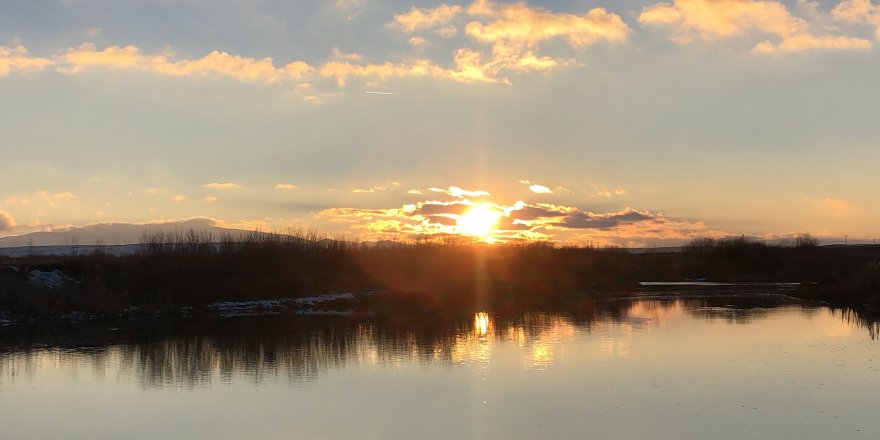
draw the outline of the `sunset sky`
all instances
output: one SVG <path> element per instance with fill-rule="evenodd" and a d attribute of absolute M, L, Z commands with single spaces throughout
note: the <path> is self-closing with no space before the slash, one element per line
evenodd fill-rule
<path fill-rule="evenodd" d="M 221 226 L 270 230 L 296 225 L 368 240 L 465 231 L 502 241 L 523 238 L 630 246 L 674 245 L 701 236 L 745 235 L 773 239 L 809 232 L 828 242 L 880 238 L 880 104 L 880 4 L 865 0 L 780 2 L 741 0 L 464 2 L 221 0 L 6 0 L 0 7 L 0 237 L 100 223 L 151 223 L 204 217 Z M 491 232 L 463 220 L 474 211 L 491 225 Z"/>

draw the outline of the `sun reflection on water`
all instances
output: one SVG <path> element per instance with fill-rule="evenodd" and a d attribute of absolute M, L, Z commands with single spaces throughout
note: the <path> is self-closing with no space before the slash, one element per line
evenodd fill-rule
<path fill-rule="evenodd" d="M 486 336 L 489 330 L 490 320 L 488 313 L 484 312 L 477 312 L 474 317 L 474 327 L 475 333 L 479 336 Z"/>
<path fill-rule="evenodd" d="M 656 347 L 657 339 L 670 332 L 678 332 L 698 342 L 709 341 L 702 352 L 718 349 L 711 337 L 682 330 L 687 326 L 723 332 L 725 338 L 731 333 L 731 325 L 742 326 L 735 331 L 749 338 L 758 329 L 775 334 L 791 333 L 790 338 L 855 338 L 866 325 L 858 316 L 818 309 L 811 312 L 786 307 L 771 314 L 771 309 L 759 307 L 720 307 L 702 300 L 640 301 L 622 304 L 605 315 L 584 318 L 558 314 L 528 313 L 513 317 L 495 316 L 489 311 L 481 311 L 443 327 L 429 327 L 419 332 L 363 321 L 350 327 L 339 326 L 307 327 L 303 330 L 290 331 L 287 322 L 280 318 L 261 332 L 199 335 L 188 334 L 136 343 L 122 343 L 91 349 L 68 350 L 56 348 L 0 353 L 0 383 L 13 383 L 53 372 L 59 379 L 118 380 L 139 382 L 144 387 L 181 386 L 191 388 L 246 378 L 260 384 L 265 378 L 288 376 L 294 382 L 310 382 L 329 370 L 364 367 L 374 370 L 408 368 L 414 363 L 474 368 L 484 377 L 513 365 L 532 370 L 564 369 L 565 363 L 586 353 L 591 361 L 635 359 Z M 877 323 L 869 323 L 872 333 Z"/>

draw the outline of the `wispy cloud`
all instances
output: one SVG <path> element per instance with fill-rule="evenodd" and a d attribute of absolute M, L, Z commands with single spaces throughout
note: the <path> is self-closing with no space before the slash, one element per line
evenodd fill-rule
<path fill-rule="evenodd" d="M 356 188 L 351 191 L 353 193 L 373 193 L 382 191 L 386 191 L 386 188 L 381 186 L 372 186 L 374 187 L 364 188 Z"/>
<path fill-rule="evenodd" d="M 38 198 L 46 200 L 52 202 L 64 201 L 69 200 L 74 200 L 79 199 L 77 195 L 71 192 L 59 192 L 51 193 L 47 191 L 43 190 L 36 193 Z"/>
<path fill-rule="evenodd" d="M 429 190 L 433 192 L 444 193 L 453 197 L 459 198 L 468 197 L 482 197 L 491 195 L 489 192 L 482 190 L 466 190 L 456 186 L 451 186 L 446 189 L 438 188 L 429 188 Z"/>
<path fill-rule="evenodd" d="M 30 199 L 26 197 L 18 196 L 10 196 L 5 200 L 5 204 L 10 205 L 27 205 L 31 203 Z"/>
<path fill-rule="evenodd" d="M 297 186 L 289 183 L 279 183 L 274 186 L 274 188 L 283 191 L 288 191 L 293 190 L 297 188 Z"/>
<path fill-rule="evenodd" d="M 213 74 L 246 81 L 276 82 L 284 78 L 299 78 L 314 69 L 303 61 L 294 61 L 282 67 L 275 67 L 271 58 L 256 59 L 219 51 L 214 51 L 199 59 L 171 61 L 172 53 L 153 54 L 144 54 L 135 46 L 111 46 L 100 50 L 90 43 L 85 43 L 76 48 L 69 49 L 59 57 L 60 65 L 59 70 L 66 73 L 75 74 L 90 68 L 107 68 L 120 69 L 125 68 L 145 70 L 161 74 L 176 76 Z"/>
<path fill-rule="evenodd" d="M 203 198 L 202 201 L 206 203 L 211 204 L 215 203 L 218 199 L 217 197 L 213 196 L 207 196 Z"/>
<path fill-rule="evenodd" d="M 426 38 L 419 36 L 414 36 L 409 39 L 409 44 L 415 47 L 421 47 L 425 46 L 429 44 L 429 42 Z"/>
<path fill-rule="evenodd" d="M 352 61 L 359 61 L 363 58 L 361 54 L 355 53 L 345 53 L 341 51 L 338 47 L 332 47 L 332 54 L 334 58 L 347 60 Z"/>
<path fill-rule="evenodd" d="M 803 196 L 803 200 L 817 212 L 819 213 L 837 220 L 850 218 L 856 211 L 856 208 L 849 202 L 845 200 L 831 197 L 817 198 Z"/>
<path fill-rule="evenodd" d="M 622 188 L 617 188 L 613 190 L 608 189 L 603 187 L 598 187 L 596 194 L 597 196 L 609 198 L 615 196 L 622 196 L 626 194 L 626 190 Z"/>
<path fill-rule="evenodd" d="M 179 203 L 185 201 L 189 198 L 188 196 L 179 194 L 176 194 L 171 197 L 172 202 Z"/>
<path fill-rule="evenodd" d="M 214 189 L 236 189 L 241 188 L 240 184 L 232 182 L 214 182 L 212 183 L 208 183 L 201 185 L 205 188 Z"/>
<path fill-rule="evenodd" d="M 15 47 L 6 47 L 0 46 L 0 77 L 6 76 L 15 71 L 27 71 L 42 70 L 55 64 L 53 60 L 40 57 L 33 57 L 28 54 L 28 50 L 24 47 L 19 45 Z"/>
<path fill-rule="evenodd" d="M 452 5 L 442 4 L 435 8 L 421 8 L 413 7 L 406 13 L 395 15 L 393 23 L 406 32 L 412 32 L 416 30 L 434 27 L 448 22 L 457 15 L 462 12 L 462 7 L 458 5 Z"/>

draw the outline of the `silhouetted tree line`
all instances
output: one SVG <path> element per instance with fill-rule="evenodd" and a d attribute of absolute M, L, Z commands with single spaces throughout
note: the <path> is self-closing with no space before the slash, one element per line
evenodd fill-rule
<path fill-rule="evenodd" d="M 255 232 L 244 237 L 223 236 L 217 239 L 208 234 L 193 232 L 144 235 L 138 253 L 118 256 L 100 252 L 90 254 L 18 259 L 18 273 L 0 273 L 0 312 L 36 317 L 60 315 L 75 310 L 91 314 L 113 314 L 130 307 L 170 309 L 222 301 L 308 296 L 322 293 L 373 289 L 386 292 L 361 305 L 375 313 L 393 314 L 422 311 L 465 310 L 488 307 L 498 310 L 565 304 L 574 296 L 604 291 L 624 291 L 636 289 L 638 281 L 677 281 L 696 278 L 714 281 L 804 282 L 800 295 L 838 302 L 880 304 L 880 253 L 877 247 L 820 247 L 814 238 L 804 235 L 788 243 L 770 244 L 741 237 L 721 239 L 702 238 L 692 241 L 679 252 L 632 253 L 619 249 L 560 247 L 541 242 L 489 245 L 447 237 L 440 241 L 386 242 L 376 244 L 352 242 L 303 231 L 292 231 L 283 234 Z M 26 275 L 29 271 L 59 269 L 77 281 L 52 289 L 29 284 Z"/>

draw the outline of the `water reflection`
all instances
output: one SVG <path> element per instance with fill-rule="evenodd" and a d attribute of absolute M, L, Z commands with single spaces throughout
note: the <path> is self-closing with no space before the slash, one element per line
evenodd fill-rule
<path fill-rule="evenodd" d="M 95 379 L 133 380 L 145 388 L 194 388 L 245 380 L 257 385 L 278 379 L 292 384 L 312 381 L 329 371 L 350 367 L 395 367 L 416 362 L 426 368 L 474 367 L 485 373 L 491 369 L 496 356 L 516 356 L 522 368 L 547 371 L 567 357 L 567 352 L 587 340 L 593 341 L 592 356 L 596 359 L 628 359 L 633 352 L 633 335 L 649 335 L 674 323 L 690 320 L 742 325 L 790 312 L 808 318 L 819 313 L 832 316 L 837 327 L 820 329 L 828 336 L 846 334 L 862 328 L 872 340 L 878 336 L 878 320 L 853 311 L 787 305 L 783 306 L 766 299 L 696 298 L 628 298 L 584 304 L 575 307 L 580 313 L 526 313 L 514 316 L 495 316 L 485 311 L 451 322 L 435 320 L 379 322 L 282 316 L 175 322 L 148 332 L 114 328 L 115 340 L 98 330 L 49 331 L 46 335 L 33 328 L 5 329 L 1 341 L 30 340 L 30 345 L 0 353 L 0 385 L 26 380 L 41 371 L 52 370 L 68 378 L 82 373 L 85 365 Z M 144 324 L 132 324 L 133 330 Z"/>

